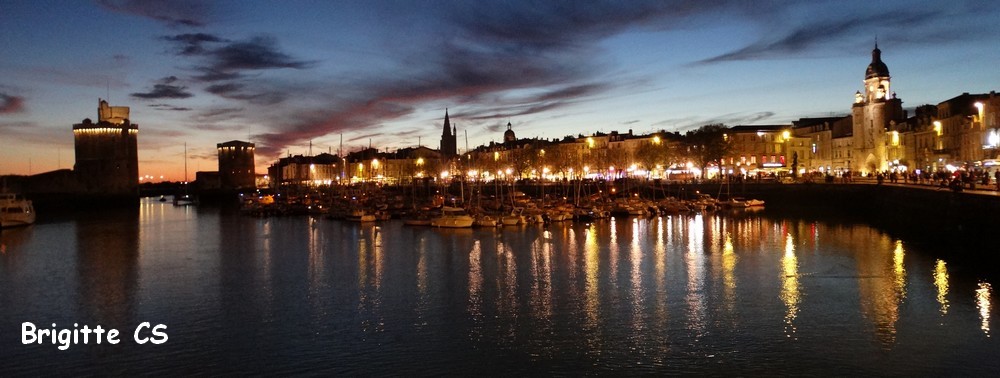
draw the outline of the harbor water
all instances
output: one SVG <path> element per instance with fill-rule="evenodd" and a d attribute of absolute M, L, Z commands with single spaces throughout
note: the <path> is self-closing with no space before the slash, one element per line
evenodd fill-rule
<path fill-rule="evenodd" d="M 303 374 L 340 375 L 544 374 L 805 375 L 983 376 L 1000 373 L 1000 345 L 997 341 L 996 289 L 988 268 L 949 259 L 949 250 L 895 237 L 863 223 L 798 217 L 771 212 L 724 212 L 483 229 L 440 229 L 405 226 L 398 220 L 361 224 L 309 216 L 257 218 L 214 207 L 183 207 L 144 198 L 138 209 L 51 217 L 27 228 L 3 229 L 0 240 L 0 376 L 45 373 L 119 375 L 130 374 Z M 26 322 L 51 330 L 101 326 L 121 331 L 120 344 L 75 343 L 62 350 L 52 340 L 22 344 L 22 325 Z M 165 326 L 166 341 L 158 344 L 134 341 L 134 331 L 142 323 Z"/>

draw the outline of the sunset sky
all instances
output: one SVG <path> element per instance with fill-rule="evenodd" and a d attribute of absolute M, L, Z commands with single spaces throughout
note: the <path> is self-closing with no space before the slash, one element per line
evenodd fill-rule
<path fill-rule="evenodd" d="M 256 142 L 258 173 L 280 155 L 314 152 L 338 151 L 342 134 L 345 153 L 370 144 L 388 150 L 421 144 L 437 149 L 446 107 L 459 131 L 459 150 L 482 144 L 500 140 L 508 120 L 519 137 L 553 138 L 604 131 L 685 131 L 711 122 L 732 125 L 786 123 L 797 118 L 846 114 L 861 83 L 876 38 L 892 77 L 892 87 L 907 108 L 942 101 L 965 92 L 982 93 L 1000 89 L 1000 2 L 990 1 L 554 1 L 291 1 L 287 2 L 110 0 L 88 1 L 0 1 L 0 175 L 37 173 L 74 166 L 72 124 L 96 117 L 98 98 L 107 98 L 112 106 L 131 106 L 131 120 L 139 125 L 139 172 L 172 180 L 183 178 L 184 144 L 188 146 L 189 172 L 217 169 L 214 144 L 236 139 Z"/>

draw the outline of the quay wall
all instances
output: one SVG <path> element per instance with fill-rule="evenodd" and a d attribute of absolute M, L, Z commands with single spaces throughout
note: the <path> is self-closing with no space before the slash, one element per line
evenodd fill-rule
<path fill-rule="evenodd" d="M 856 184 L 750 184 L 739 187 L 732 185 L 732 195 L 765 200 L 767 213 L 782 216 L 786 215 L 819 220 L 843 220 L 864 222 L 894 235 L 898 235 L 917 242 L 931 244 L 942 247 L 950 253 L 975 255 L 996 261 L 1000 259 L 997 246 L 1000 236 L 1000 196 L 994 191 L 969 191 L 957 192 L 925 186 Z M 699 191 L 716 196 L 720 191 L 719 183 L 718 184 L 687 185 L 686 192 Z"/>

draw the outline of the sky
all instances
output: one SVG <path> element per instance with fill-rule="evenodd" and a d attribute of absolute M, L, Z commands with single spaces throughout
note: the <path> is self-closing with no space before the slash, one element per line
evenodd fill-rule
<path fill-rule="evenodd" d="M 458 130 L 458 151 L 501 140 L 508 121 L 519 138 L 550 138 L 615 131 L 642 134 L 663 130 L 684 132 L 712 122 L 729 125 L 782 124 L 801 118 L 847 114 L 864 77 L 876 39 L 892 78 L 892 89 L 908 108 L 941 102 L 965 92 L 982 93 L 1000 89 L 1000 48 L 1000 1 L 736 1 L 714 0 L 646 1 L 310 1 L 6 0 L 0 8 L 0 174 L 34 174 L 74 166 L 72 125 L 97 116 L 98 98 L 108 99 L 112 106 L 129 106 L 132 123 L 138 124 L 139 174 L 165 180 L 183 180 L 185 155 L 189 172 L 217 170 L 216 144 L 236 139 L 256 143 L 256 170 L 261 173 L 280 156 L 326 152 L 352 152 L 370 145 L 384 151 L 421 145 L 438 149 L 445 109 Z"/>

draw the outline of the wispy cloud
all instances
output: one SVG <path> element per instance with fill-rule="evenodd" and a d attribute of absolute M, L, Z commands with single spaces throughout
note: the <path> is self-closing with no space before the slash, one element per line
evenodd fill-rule
<path fill-rule="evenodd" d="M 651 126 L 659 128 L 667 128 L 673 131 L 684 131 L 694 129 L 704 125 L 717 124 L 722 124 L 728 126 L 732 126 L 748 124 L 752 124 L 773 119 L 775 113 L 771 111 L 761 111 L 750 113 L 732 113 L 711 117 L 706 117 L 702 118 L 696 117 L 689 117 L 663 120 L 652 124 Z"/>
<path fill-rule="evenodd" d="M 169 111 L 189 111 L 193 109 L 186 107 L 179 107 L 167 104 L 151 104 L 147 106 L 158 110 Z"/>
<path fill-rule="evenodd" d="M 170 26 L 183 26 L 196 27 L 205 26 L 208 22 L 208 15 L 212 14 L 212 2 L 207 2 L 192 0 L 161 1 L 157 0 L 98 0 L 97 3 L 106 8 L 113 11 L 140 16 L 163 22 Z"/>
<path fill-rule="evenodd" d="M 698 61 L 694 64 L 709 64 L 730 61 L 769 59 L 797 56 L 840 42 L 852 37 L 862 37 L 871 38 L 880 30 L 906 30 L 910 32 L 917 32 L 918 28 L 939 15 L 931 11 L 897 10 L 891 12 L 854 15 L 844 18 L 825 18 L 803 20 L 808 22 L 787 31 L 777 33 L 777 39 L 771 33 L 755 42 L 736 50 Z"/>
<path fill-rule="evenodd" d="M 6 93 L 0 93 L 0 114 L 9 114 L 22 112 L 25 108 L 24 103 L 24 97 L 10 95 Z"/>

